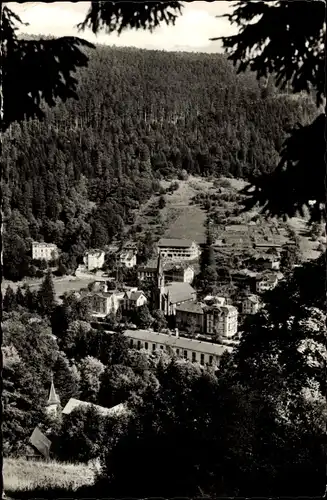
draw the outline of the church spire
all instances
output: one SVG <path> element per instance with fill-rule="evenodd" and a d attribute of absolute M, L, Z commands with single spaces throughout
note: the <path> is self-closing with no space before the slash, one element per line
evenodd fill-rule
<path fill-rule="evenodd" d="M 47 404 L 47 406 L 58 405 L 60 404 L 60 399 L 56 392 L 54 385 L 53 378 L 53 374 L 51 374 L 51 383 L 48 401 Z"/>

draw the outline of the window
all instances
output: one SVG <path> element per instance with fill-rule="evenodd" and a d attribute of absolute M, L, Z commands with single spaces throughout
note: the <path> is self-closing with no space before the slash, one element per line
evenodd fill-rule
<path fill-rule="evenodd" d="M 184 354 L 184 359 L 187 359 L 188 355 L 187 350 L 184 350 L 183 356 Z"/>
<path fill-rule="evenodd" d="M 201 354 L 200 361 L 201 365 L 204 365 L 204 354 Z"/>
<path fill-rule="evenodd" d="M 176 351 L 177 356 L 179 356 L 180 352 L 179 348 L 177 348 Z"/>
<path fill-rule="evenodd" d="M 196 353 L 194 352 L 192 352 L 192 362 L 195 362 L 196 360 Z"/>
<path fill-rule="evenodd" d="M 148 344 L 149 343 L 145 342 L 145 349 L 148 349 Z"/>
<path fill-rule="evenodd" d="M 152 351 L 155 351 L 156 349 L 156 344 L 152 344 Z"/>
<path fill-rule="evenodd" d="M 161 344 L 160 349 L 162 349 L 163 351 L 164 347 L 163 344 L 162 346 Z"/>
<path fill-rule="evenodd" d="M 131 339 L 130 342 L 130 347 L 133 348 L 133 339 Z"/>
<path fill-rule="evenodd" d="M 209 357 L 209 363 L 211 366 L 213 361 L 213 357 L 211 354 Z"/>
<path fill-rule="evenodd" d="M 141 343 L 139 340 L 137 343 L 137 348 L 140 349 L 141 347 Z"/>

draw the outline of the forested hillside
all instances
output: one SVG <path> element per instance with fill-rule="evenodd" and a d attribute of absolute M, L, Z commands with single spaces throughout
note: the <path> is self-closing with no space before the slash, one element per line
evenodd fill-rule
<path fill-rule="evenodd" d="M 246 178 L 251 174 L 269 171 L 276 165 L 286 126 L 311 120 L 317 111 L 309 97 L 292 98 L 278 93 L 272 84 L 257 83 L 252 75 L 236 76 L 236 72 L 223 55 L 176 53 L 117 48 L 100 47 L 90 53 L 89 67 L 78 72 L 79 88 L 79 100 L 60 103 L 52 110 L 47 112 L 44 122 L 27 122 L 12 125 L 4 139 L 2 160 L 3 200 L 5 219 L 4 276 L 13 280 L 32 273 L 30 251 L 32 239 L 43 239 L 57 244 L 62 251 L 62 263 L 67 267 L 74 267 L 86 248 L 106 245 L 118 234 L 122 234 L 124 224 L 133 222 L 130 211 L 149 198 L 150 194 L 159 189 L 158 179 L 176 175 L 184 169 L 189 173 L 200 175 L 229 175 Z"/>

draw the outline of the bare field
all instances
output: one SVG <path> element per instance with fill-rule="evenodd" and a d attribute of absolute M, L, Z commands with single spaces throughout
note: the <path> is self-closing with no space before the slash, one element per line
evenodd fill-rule
<path fill-rule="evenodd" d="M 191 176 L 185 181 L 178 181 L 180 187 L 174 192 L 166 196 L 167 204 L 165 208 L 165 218 L 169 220 L 169 214 L 174 210 L 175 216 L 169 222 L 164 234 L 165 238 L 180 238 L 193 240 L 199 243 L 205 243 L 205 232 L 206 212 L 196 205 L 191 205 L 192 198 L 199 192 L 208 192 L 213 189 L 213 182 L 204 179 Z M 168 187 L 170 183 L 162 182 L 164 188 Z"/>
<path fill-rule="evenodd" d="M 42 461 L 31 461 L 21 458 L 6 458 L 3 464 L 3 476 L 4 490 L 8 496 L 23 492 L 31 491 L 39 489 L 51 491 L 53 489 L 62 488 L 68 491 L 74 491 L 84 486 L 93 485 L 95 477 L 95 472 L 91 466 L 81 464 L 59 463 L 55 461 L 46 462 Z"/>

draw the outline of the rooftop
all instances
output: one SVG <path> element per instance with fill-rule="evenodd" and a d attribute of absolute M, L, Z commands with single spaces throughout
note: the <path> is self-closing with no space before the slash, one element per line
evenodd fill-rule
<path fill-rule="evenodd" d="M 34 242 L 33 241 L 32 246 L 39 246 L 51 248 L 57 248 L 57 245 L 52 243 L 40 242 Z"/>
<path fill-rule="evenodd" d="M 35 448 L 45 457 L 43 458 L 48 458 L 50 450 L 51 442 L 40 430 L 37 426 L 35 428 L 29 440 L 29 443 Z"/>
<path fill-rule="evenodd" d="M 193 287 L 189 283 L 181 282 L 173 282 L 166 286 L 163 292 L 167 295 L 169 292 L 170 300 L 170 304 L 177 304 L 178 302 L 182 302 L 194 298 L 195 291 Z"/>
<path fill-rule="evenodd" d="M 136 340 L 151 342 L 182 349 L 220 356 L 226 351 L 230 352 L 232 351 L 232 347 L 224 345 L 218 344 L 182 337 L 172 336 L 147 330 L 126 330 L 123 335 Z"/>
<path fill-rule="evenodd" d="M 114 416 L 119 415 L 126 412 L 126 406 L 122 403 L 115 406 L 111 408 L 107 408 L 87 402 L 75 399 L 76 398 L 71 398 L 68 402 L 65 407 L 62 411 L 62 414 L 67 415 L 71 414 L 71 412 L 78 408 L 88 408 L 92 406 L 102 415 Z"/>
<path fill-rule="evenodd" d="M 194 242 L 192 240 L 182 239 L 171 239 L 163 238 L 159 240 L 158 245 L 160 247 L 166 247 L 183 248 L 187 248 L 191 247 Z"/>
<path fill-rule="evenodd" d="M 204 310 L 203 309 L 203 305 L 200 303 L 193 301 L 189 301 L 176 306 L 176 310 L 179 311 L 184 312 L 188 312 L 200 314 L 203 314 Z"/>

